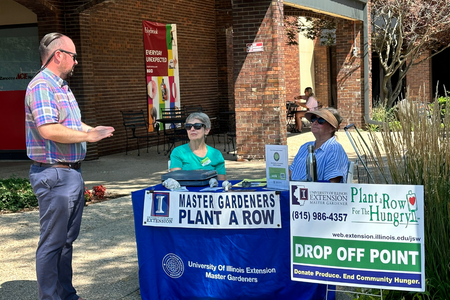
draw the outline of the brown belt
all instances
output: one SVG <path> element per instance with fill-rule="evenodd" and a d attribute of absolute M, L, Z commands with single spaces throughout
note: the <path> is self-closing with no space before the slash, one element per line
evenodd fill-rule
<path fill-rule="evenodd" d="M 80 169 L 81 165 L 81 162 L 79 161 L 77 162 L 60 162 L 52 164 L 46 163 L 33 162 L 33 166 L 34 165 L 41 167 L 45 167 L 64 168 L 69 168 L 77 170 Z"/>

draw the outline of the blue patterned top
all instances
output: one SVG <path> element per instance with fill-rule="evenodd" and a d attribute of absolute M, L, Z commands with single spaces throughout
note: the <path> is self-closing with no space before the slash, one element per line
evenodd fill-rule
<path fill-rule="evenodd" d="M 318 178 L 319 181 L 328 181 L 333 178 L 341 176 L 342 177 L 341 182 L 346 182 L 348 167 L 348 158 L 341 144 L 337 143 L 335 135 L 329 139 L 319 148 L 314 151 L 316 157 Z M 311 144 L 314 145 L 315 141 L 305 143 L 301 146 L 290 167 L 291 173 L 291 180 L 306 180 L 306 159 L 308 152 L 307 146 Z"/>

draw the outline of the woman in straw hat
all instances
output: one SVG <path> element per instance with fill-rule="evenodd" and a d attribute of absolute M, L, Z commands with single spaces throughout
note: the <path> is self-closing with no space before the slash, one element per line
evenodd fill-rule
<path fill-rule="evenodd" d="M 302 145 L 299 150 L 290 167 L 290 174 L 291 180 L 306 180 L 306 159 L 308 152 L 308 145 L 314 145 L 314 151 L 317 163 L 317 175 L 318 181 L 327 181 L 336 183 L 345 182 L 348 168 L 348 158 L 341 144 L 336 141 L 335 133 L 339 128 L 342 118 L 336 109 L 332 108 L 323 108 L 318 110 L 308 112 L 304 115 L 311 123 L 311 131 L 314 135 L 316 140 Z"/>

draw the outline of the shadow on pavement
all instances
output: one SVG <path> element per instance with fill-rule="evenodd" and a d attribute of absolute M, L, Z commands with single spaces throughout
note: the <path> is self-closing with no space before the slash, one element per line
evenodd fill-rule
<path fill-rule="evenodd" d="M 5 300 L 12 299 L 29 300 L 33 300 L 37 299 L 38 295 L 37 288 L 37 282 L 32 280 L 15 280 L 3 282 L 0 286 L 0 299 Z"/>

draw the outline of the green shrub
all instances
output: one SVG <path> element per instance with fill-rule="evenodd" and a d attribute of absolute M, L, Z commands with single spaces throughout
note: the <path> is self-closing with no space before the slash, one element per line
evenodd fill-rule
<path fill-rule="evenodd" d="M 37 207 L 38 203 L 37 199 L 33 192 L 31 185 L 28 179 L 13 176 L 8 179 L 0 179 L 0 211 L 11 211 L 15 212 L 21 209 L 28 208 Z"/>
<path fill-rule="evenodd" d="M 395 116 L 395 108 L 388 108 L 386 105 L 379 101 L 377 101 L 374 105 L 372 109 L 372 120 L 380 122 L 388 122 L 389 125 L 391 129 L 396 130 L 400 127 L 400 125 Z M 370 124 L 368 126 L 370 130 L 374 131 L 378 131 L 381 130 L 380 125 Z"/>
<path fill-rule="evenodd" d="M 430 109 L 431 112 L 433 113 L 435 109 L 435 107 L 438 107 L 440 112 L 441 120 L 442 122 L 445 117 L 446 113 L 446 108 L 449 103 L 450 105 L 450 92 L 447 92 L 447 96 L 441 96 L 434 102 L 429 105 Z"/>

